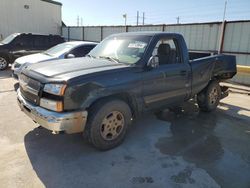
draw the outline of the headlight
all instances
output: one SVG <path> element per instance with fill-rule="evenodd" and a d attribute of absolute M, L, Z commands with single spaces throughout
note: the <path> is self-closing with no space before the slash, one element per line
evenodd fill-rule
<path fill-rule="evenodd" d="M 13 68 L 18 68 L 22 65 L 16 62 L 13 63 Z"/>
<path fill-rule="evenodd" d="M 19 66 L 21 70 L 26 66 L 27 66 L 31 63 L 22 63 L 24 64 L 20 64 L 20 66 Z"/>
<path fill-rule="evenodd" d="M 63 111 L 63 105 L 62 101 L 56 101 L 43 98 L 41 98 L 40 101 L 40 106 L 45 108 L 51 110 L 59 112 Z"/>
<path fill-rule="evenodd" d="M 66 88 L 66 85 L 62 84 L 45 84 L 44 88 L 43 90 L 48 93 L 56 95 L 61 96 L 63 95 Z"/>

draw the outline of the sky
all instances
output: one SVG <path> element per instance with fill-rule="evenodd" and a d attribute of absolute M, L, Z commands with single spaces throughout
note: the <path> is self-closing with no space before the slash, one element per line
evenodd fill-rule
<path fill-rule="evenodd" d="M 62 19 L 67 26 L 77 26 L 77 18 L 79 15 L 79 25 L 88 26 L 113 25 L 125 25 L 125 20 L 122 15 L 127 14 L 127 25 L 136 25 L 137 10 L 139 13 L 139 25 L 142 24 L 143 11 L 145 14 L 144 24 L 170 24 L 177 23 L 177 17 L 179 17 L 179 22 L 184 23 L 222 21 L 224 12 L 225 0 L 153 0 L 149 1 L 141 0 L 108 0 L 104 1 L 96 0 L 56 0 L 63 4 L 62 9 Z M 229 21 L 232 20 L 250 20 L 250 0 L 227 0 L 225 19 Z"/>

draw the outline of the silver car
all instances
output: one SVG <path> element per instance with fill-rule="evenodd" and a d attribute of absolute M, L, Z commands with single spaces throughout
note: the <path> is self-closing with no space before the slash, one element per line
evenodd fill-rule
<path fill-rule="evenodd" d="M 12 65 L 13 77 L 17 79 L 20 74 L 23 67 L 34 63 L 42 62 L 59 59 L 71 58 L 78 57 L 82 57 L 89 53 L 89 52 L 98 44 L 94 42 L 78 41 L 73 41 L 69 42 L 65 42 L 57 45 L 41 53 L 34 54 L 21 57 L 15 60 L 15 61 Z"/>

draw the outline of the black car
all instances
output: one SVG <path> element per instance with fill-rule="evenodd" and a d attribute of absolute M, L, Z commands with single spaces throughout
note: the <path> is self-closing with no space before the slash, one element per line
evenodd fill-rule
<path fill-rule="evenodd" d="M 59 35 L 44 35 L 40 34 L 22 33 L 15 33 L 10 35 L 0 42 L 0 70 L 3 70 L 7 68 L 9 64 L 12 64 L 15 60 L 16 59 L 22 56 L 40 52 L 52 47 L 53 46 L 66 41 Z"/>

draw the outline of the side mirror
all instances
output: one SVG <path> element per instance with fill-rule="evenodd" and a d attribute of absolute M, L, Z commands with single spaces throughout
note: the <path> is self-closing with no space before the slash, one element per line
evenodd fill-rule
<path fill-rule="evenodd" d="M 147 63 L 147 67 L 149 67 L 151 69 L 159 67 L 159 61 L 157 56 L 151 56 Z"/>
<path fill-rule="evenodd" d="M 73 54 L 68 54 L 67 53 L 66 58 L 75 58 L 75 55 Z"/>

